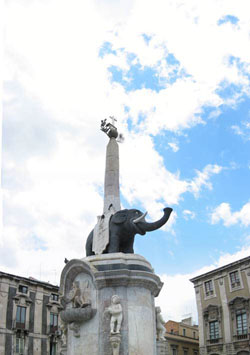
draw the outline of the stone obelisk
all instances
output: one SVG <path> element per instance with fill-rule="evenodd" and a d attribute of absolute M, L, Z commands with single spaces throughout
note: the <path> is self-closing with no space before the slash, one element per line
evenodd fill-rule
<path fill-rule="evenodd" d="M 121 209 L 120 203 L 119 180 L 119 148 L 116 139 L 118 137 L 118 133 L 117 129 L 114 125 L 115 117 L 111 117 L 112 123 L 107 123 L 107 119 L 101 121 L 101 130 L 107 134 L 110 139 L 106 151 L 106 165 L 105 172 L 104 195 L 104 205 L 103 214 L 97 217 L 97 223 L 94 229 L 93 240 L 93 245 L 92 249 L 94 253 L 98 255 L 102 254 L 109 242 L 109 220 L 113 214 Z"/>
<path fill-rule="evenodd" d="M 109 137 L 110 139 L 106 149 L 106 165 L 105 172 L 104 195 L 104 207 L 103 214 L 109 213 L 111 207 L 114 212 L 121 210 L 120 202 L 119 179 L 119 147 L 116 138 L 118 137 L 118 133 L 117 129 L 114 125 L 115 118 L 111 117 L 113 123 L 106 123 L 106 120 L 102 121 L 101 130 L 105 132 Z"/>

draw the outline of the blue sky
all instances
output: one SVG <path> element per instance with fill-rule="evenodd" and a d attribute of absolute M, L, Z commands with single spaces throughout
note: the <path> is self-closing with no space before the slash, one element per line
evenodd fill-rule
<path fill-rule="evenodd" d="M 124 208 L 135 207 L 148 212 L 148 218 L 154 220 L 161 216 L 163 207 L 170 206 L 175 210 L 166 226 L 160 231 L 136 238 L 135 251 L 149 260 L 165 284 L 157 302 L 161 306 L 165 318 L 179 320 L 184 314 L 191 313 L 196 317 L 195 296 L 189 278 L 250 254 L 250 157 L 250 79 L 249 6 L 245 0 L 234 1 L 228 0 L 203 2 L 199 0 L 179 1 L 98 1 L 58 0 L 33 2 L 10 0 L 6 2 L 5 51 L 5 65 L 2 142 L 2 168 L 3 234 L 0 252 L 0 268 L 4 271 L 58 282 L 64 258 L 84 258 L 84 243 L 103 207 L 103 189 L 106 137 L 99 129 L 101 119 L 113 115 L 118 119 L 117 126 L 126 138 L 120 146 L 120 165 L 121 199 Z"/>

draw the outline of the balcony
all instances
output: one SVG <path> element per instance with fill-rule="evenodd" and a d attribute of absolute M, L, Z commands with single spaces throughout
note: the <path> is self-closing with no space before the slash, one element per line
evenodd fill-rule
<path fill-rule="evenodd" d="M 13 320 L 12 327 L 13 330 L 17 332 L 19 332 L 28 333 L 29 331 L 29 324 L 26 322 L 19 322 L 15 320 Z"/>

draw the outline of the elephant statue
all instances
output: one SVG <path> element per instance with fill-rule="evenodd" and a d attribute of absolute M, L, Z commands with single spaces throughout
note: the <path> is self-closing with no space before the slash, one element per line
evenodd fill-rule
<path fill-rule="evenodd" d="M 153 231 L 158 229 L 162 227 L 168 220 L 172 211 L 172 208 L 163 208 L 164 214 L 162 218 L 154 222 L 150 223 L 146 222 L 145 217 L 147 213 L 143 213 L 136 209 L 127 209 L 121 210 L 112 215 L 109 221 L 109 242 L 106 248 L 102 253 L 115 253 L 119 252 L 128 253 L 134 253 L 133 247 L 135 234 L 145 235 L 146 232 Z M 86 246 L 86 256 L 96 255 L 95 254 L 92 249 L 93 243 L 93 236 L 94 232 L 92 230 L 87 239 Z"/>

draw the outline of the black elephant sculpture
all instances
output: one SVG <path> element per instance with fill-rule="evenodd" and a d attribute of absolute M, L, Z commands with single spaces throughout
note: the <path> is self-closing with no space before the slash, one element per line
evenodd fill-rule
<path fill-rule="evenodd" d="M 154 222 L 150 223 L 146 222 L 145 217 L 146 213 L 143 214 L 142 212 L 136 209 L 127 209 L 121 210 L 117 212 L 110 218 L 109 225 L 109 243 L 103 253 L 115 253 L 119 252 L 128 253 L 134 253 L 133 247 L 135 234 L 143 235 L 147 232 L 156 230 L 162 227 L 168 220 L 172 211 L 172 208 L 163 208 L 164 214 L 162 218 Z M 93 229 L 87 238 L 86 247 L 86 255 L 90 256 L 95 254 L 92 250 L 93 240 Z"/>

